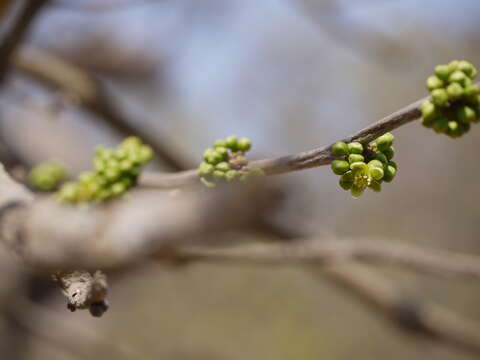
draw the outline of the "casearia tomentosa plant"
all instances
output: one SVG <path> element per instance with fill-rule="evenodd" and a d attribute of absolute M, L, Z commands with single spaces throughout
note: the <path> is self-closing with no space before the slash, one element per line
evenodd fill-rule
<path fill-rule="evenodd" d="M 60 162 L 56 161 L 48 161 L 40 164 L 31 169 L 27 176 L 27 180 L 30 185 L 34 188 L 41 191 L 50 191 L 54 190 L 64 181 L 68 178 L 68 172 L 64 164 Z"/>
<path fill-rule="evenodd" d="M 94 169 L 90 171 L 80 174 L 78 182 L 66 182 L 56 194 L 58 201 L 69 203 L 80 203 L 99 202 L 122 195 L 130 188 L 135 185 L 143 165 L 152 159 L 154 153 L 151 147 L 142 143 L 139 138 L 133 136 L 125 139 L 116 149 L 112 149 L 102 146 L 96 147 L 95 156 L 93 161 Z"/>
<path fill-rule="evenodd" d="M 422 124 L 428 128 L 432 128 L 435 132 L 445 134 L 453 138 L 459 137 L 469 131 L 472 123 L 476 123 L 480 121 L 480 87 L 472 83 L 478 72 L 470 62 L 454 60 L 448 64 L 435 66 L 435 75 L 430 76 L 426 81 L 426 85 L 431 95 L 431 99 L 424 102 L 420 107 L 422 114 Z"/>
<path fill-rule="evenodd" d="M 225 139 L 219 139 L 214 142 L 212 147 L 206 150 L 203 157 L 204 161 L 198 167 L 197 171 L 201 181 L 206 187 L 211 188 L 215 187 L 217 183 L 224 182 L 231 182 L 237 180 L 244 181 L 253 176 L 264 175 L 263 170 L 258 168 L 248 170 L 246 166 L 248 162 L 244 154 L 251 149 L 251 141 L 247 138 L 241 138 L 239 139 L 235 136 L 230 136 Z"/>
<path fill-rule="evenodd" d="M 392 145 L 395 137 L 390 133 L 387 133 L 377 138 L 373 144 L 366 148 L 360 142 L 352 142 L 348 144 L 341 141 L 333 145 L 332 153 L 339 157 L 331 162 L 331 167 L 333 172 L 340 176 L 339 184 L 345 190 L 350 190 L 353 197 L 359 197 L 367 187 L 377 192 L 381 191 L 381 186 L 382 182 L 391 182 L 395 176 L 397 171 L 397 165 L 392 159 L 394 155 L 395 151 Z"/>

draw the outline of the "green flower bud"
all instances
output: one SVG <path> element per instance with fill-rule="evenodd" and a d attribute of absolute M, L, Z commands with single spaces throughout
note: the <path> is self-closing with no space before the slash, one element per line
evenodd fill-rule
<path fill-rule="evenodd" d="M 96 158 L 95 160 L 94 158 L 94 169 L 98 172 L 100 172 L 104 170 L 106 166 L 105 162 L 101 159 L 100 158 Z"/>
<path fill-rule="evenodd" d="M 393 168 L 397 169 L 397 165 L 396 162 L 392 161 L 390 161 L 389 160 L 388 165 L 393 167 Z"/>
<path fill-rule="evenodd" d="M 227 177 L 225 177 L 225 173 L 224 172 L 219 170 L 215 170 L 212 175 L 213 175 L 213 178 L 217 181 L 223 180 Z"/>
<path fill-rule="evenodd" d="M 375 154 L 375 159 L 376 159 L 383 163 L 387 163 L 388 161 L 387 157 L 381 152 L 379 152 Z"/>
<path fill-rule="evenodd" d="M 435 118 L 436 114 L 436 108 L 434 104 L 430 101 L 427 100 L 420 105 L 420 110 L 422 113 L 423 120 L 424 119 L 428 121 L 428 120 L 432 120 Z"/>
<path fill-rule="evenodd" d="M 215 169 L 220 171 L 225 172 L 231 169 L 230 168 L 230 167 L 228 163 L 226 162 L 222 162 L 218 163 L 215 167 Z"/>
<path fill-rule="evenodd" d="M 467 124 L 475 121 L 476 119 L 476 114 L 474 110 L 471 107 L 467 106 L 461 106 L 457 108 L 457 112 L 456 112 L 458 120 L 463 123 Z"/>
<path fill-rule="evenodd" d="M 211 174 L 215 169 L 215 167 L 209 163 L 203 162 L 199 165 L 197 172 L 199 176 L 205 176 Z"/>
<path fill-rule="evenodd" d="M 443 89 L 436 89 L 431 92 L 431 94 L 432 100 L 435 105 L 443 107 L 448 103 L 449 97 L 449 96 L 446 90 L 442 88 Z"/>
<path fill-rule="evenodd" d="M 368 164 L 369 168 L 371 168 L 375 167 L 383 169 L 383 164 L 380 160 L 374 159 L 375 160 L 371 160 Z"/>
<path fill-rule="evenodd" d="M 120 175 L 120 171 L 118 169 L 114 168 L 107 168 L 104 173 L 107 180 L 112 181 L 116 180 Z"/>
<path fill-rule="evenodd" d="M 444 86 L 444 82 L 439 78 L 436 76 L 431 76 L 427 78 L 426 85 L 428 89 L 429 90 L 431 91 L 435 89 L 441 88 Z"/>
<path fill-rule="evenodd" d="M 381 190 L 381 183 L 377 181 L 372 181 L 369 186 L 369 188 L 376 192 L 380 192 Z"/>
<path fill-rule="evenodd" d="M 394 178 L 396 174 L 396 168 L 390 165 L 388 165 L 385 167 L 383 179 L 382 180 L 386 182 L 391 182 Z"/>
<path fill-rule="evenodd" d="M 106 162 L 106 167 L 110 169 L 118 169 L 119 167 L 119 162 L 113 158 L 112 158 L 107 161 Z"/>
<path fill-rule="evenodd" d="M 107 188 L 103 188 L 105 189 L 100 190 L 97 196 L 98 196 L 99 200 L 106 200 L 113 196 L 111 189 Z"/>
<path fill-rule="evenodd" d="M 348 154 L 349 153 L 349 149 L 347 144 L 345 142 L 341 141 L 339 141 L 332 146 L 332 153 L 335 155 L 340 156 L 344 156 Z"/>
<path fill-rule="evenodd" d="M 225 175 L 226 180 L 230 182 L 231 181 L 235 180 L 239 175 L 239 172 L 235 170 L 230 170 L 226 172 Z"/>
<path fill-rule="evenodd" d="M 376 143 L 378 150 L 383 151 L 390 147 L 392 145 L 394 138 L 394 136 L 390 133 L 386 133 L 376 139 Z"/>
<path fill-rule="evenodd" d="M 205 159 L 207 162 L 213 165 L 215 165 L 224 160 L 221 154 L 213 150 L 212 150 Z"/>
<path fill-rule="evenodd" d="M 435 121 L 433 125 L 433 129 L 438 133 L 445 133 L 448 128 L 448 125 L 449 119 L 445 117 L 442 117 L 436 120 Z"/>
<path fill-rule="evenodd" d="M 221 156 L 223 160 L 227 159 L 228 155 L 228 149 L 225 147 L 224 147 L 218 146 L 220 147 L 216 147 L 215 150 Z"/>
<path fill-rule="evenodd" d="M 363 162 L 356 162 L 351 164 L 350 163 L 350 168 L 354 173 L 361 172 L 367 172 L 368 170 L 368 166 Z"/>
<path fill-rule="evenodd" d="M 359 154 L 350 154 L 348 157 L 348 162 L 351 164 L 357 162 L 364 162 L 364 156 Z"/>
<path fill-rule="evenodd" d="M 389 161 L 390 160 L 394 157 L 395 151 L 394 147 L 392 146 L 383 151 L 383 153 L 386 157 Z"/>
<path fill-rule="evenodd" d="M 464 90 L 464 97 L 465 95 L 467 101 L 474 104 L 478 104 L 478 96 L 480 93 L 480 89 L 477 85 L 471 84 L 473 85 L 466 86 Z"/>
<path fill-rule="evenodd" d="M 127 159 L 128 160 L 124 160 L 120 161 L 119 166 L 118 166 L 121 171 L 128 171 L 132 168 L 133 164 L 134 163 L 129 160 Z"/>
<path fill-rule="evenodd" d="M 438 78 L 442 80 L 447 80 L 450 74 L 451 74 L 451 70 L 449 66 L 447 65 L 437 65 L 435 68 L 435 73 Z"/>
<path fill-rule="evenodd" d="M 230 136 L 226 138 L 226 147 L 230 149 L 232 152 L 236 152 L 238 148 L 238 141 L 236 136 Z"/>
<path fill-rule="evenodd" d="M 123 141 L 120 145 L 121 148 L 128 149 L 135 149 L 142 145 L 141 139 L 135 136 L 130 136 L 123 140 Z"/>
<path fill-rule="evenodd" d="M 365 187 L 356 186 L 355 184 L 354 184 L 351 189 L 351 193 L 354 198 L 356 198 L 360 197 L 363 193 L 365 189 Z"/>
<path fill-rule="evenodd" d="M 227 146 L 227 142 L 225 140 L 221 139 L 217 139 L 213 144 L 214 148 L 220 147 L 224 147 L 225 149 Z"/>
<path fill-rule="evenodd" d="M 80 174 L 79 177 L 80 182 L 85 183 L 93 181 L 95 177 L 95 174 L 91 172 L 84 172 Z"/>
<path fill-rule="evenodd" d="M 459 84 L 455 82 L 449 85 L 446 90 L 449 98 L 449 100 L 456 100 L 462 97 L 464 93 L 464 91 L 463 87 Z"/>
<path fill-rule="evenodd" d="M 112 194 L 116 196 L 121 194 L 125 192 L 126 190 L 126 186 L 121 182 L 116 182 L 118 183 L 114 183 L 111 188 Z"/>
<path fill-rule="evenodd" d="M 467 77 L 463 71 L 458 70 L 456 71 L 455 71 L 449 76 L 448 81 L 451 83 L 458 83 L 462 85 L 463 85 L 465 78 Z"/>
<path fill-rule="evenodd" d="M 250 139 L 244 137 L 238 140 L 238 146 L 237 144 L 238 151 L 244 152 L 244 153 L 250 150 L 252 144 Z"/>
<path fill-rule="evenodd" d="M 353 184 L 353 180 L 348 180 L 344 178 L 344 175 L 342 175 L 339 180 L 339 185 L 345 190 L 350 190 L 352 188 Z"/>
<path fill-rule="evenodd" d="M 361 143 L 357 142 L 352 142 L 347 145 L 349 150 L 350 154 L 362 154 L 363 152 L 363 146 Z"/>
<path fill-rule="evenodd" d="M 347 161 L 343 160 L 340 160 L 336 159 L 338 160 L 333 160 L 331 164 L 331 168 L 334 173 L 338 175 L 341 175 L 345 173 L 350 169 L 350 165 Z"/>
<path fill-rule="evenodd" d="M 370 174 L 373 178 L 373 179 L 377 180 L 381 180 L 383 178 L 384 174 L 383 168 L 375 167 L 370 167 Z"/>
<path fill-rule="evenodd" d="M 452 73 L 456 71 L 457 70 L 458 70 L 459 61 L 457 60 L 452 60 L 448 65 L 448 66 L 450 73 Z"/>
<path fill-rule="evenodd" d="M 458 69 L 464 73 L 471 78 L 473 78 L 475 77 L 477 72 L 475 68 L 470 62 L 463 60 L 458 63 Z"/>
<path fill-rule="evenodd" d="M 143 164 L 147 163 L 149 161 L 153 158 L 154 152 L 152 148 L 150 146 L 146 145 L 142 145 L 139 150 L 139 154 L 140 162 Z"/>

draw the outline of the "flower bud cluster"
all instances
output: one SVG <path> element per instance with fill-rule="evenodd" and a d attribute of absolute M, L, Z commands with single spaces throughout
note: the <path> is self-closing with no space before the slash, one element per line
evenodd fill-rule
<path fill-rule="evenodd" d="M 100 202 L 123 194 L 130 188 L 135 185 L 143 165 L 152 159 L 154 153 L 151 147 L 142 143 L 138 137 L 131 136 L 125 139 L 116 149 L 112 149 L 102 146 L 96 148 L 93 164 L 95 168 L 91 171 L 80 174 L 78 182 L 68 182 L 64 184 L 57 194 L 58 200 L 62 202 L 75 203 L 84 203 L 93 201 Z"/>
<path fill-rule="evenodd" d="M 448 64 L 435 66 L 435 75 L 430 76 L 426 81 L 426 85 L 430 93 L 431 98 L 423 103 L 420 107 L 422 115 L 422 124 L 428 128 L 432 128 L 435 132 L 445 134 L 453 138 L 458 138 L 469 131 L 472 123 L 476 123 L 480 121 L 480 86 L 473 84 L 473 80 L 477 74 L 475 67 L 470 62 L 454 60 Z"/>
<path fill-rule="evenodd" d="M 391 182 L 395 176 L 397 171 L 397 165 L 392 159 L 395 152 L 393 145 L 394 137 L 391 133 L 386 133 L 375 140 L 375 142 L 366 148 L 359 142 L 346 143 L 341 141 L 332 146 L 332 153 L 339 157 L 331 162 L 331 166 L 332 170 L 335 174 L 340 175 L 339 184 L 344 190 L 349 190 L 353 197 L 360 197 L 367 187 L 377 192 L 381 191 L 381 186 L 382 182 Z"/>
<path fill-rule="evenodd" d="M 41 191 L 50 191 L 54 190 L 64 181 L 68 178 L 68 172 L 66 168 L 62 163 L 55 161 L 49 161 L 40 164 L 33 168 L 28 174 L 27 180 L 30 185 L 34 188 Z"/>
<path fill-rule="evenodd" d="M 217 183 L 224 182 L 231 182 L 237 180 L 244 181 L 253 176 L 264 175 L 263 170 L 258 168 L 254 169 L 247 169 L 246 166 L 248 163 L 244 154 L 251 149 L 251 141 L 247 138 L 241 138 L 239 139 L 235 136 L 230 136 L 225 139 L 219 139 L 214 142 L 212 147 L 206 150 L 203 157 L 204 161 L 198 167 L 197 172 L 200 177 L 201 182 L 207 187 L 211 188 L 215 187 Z"/>

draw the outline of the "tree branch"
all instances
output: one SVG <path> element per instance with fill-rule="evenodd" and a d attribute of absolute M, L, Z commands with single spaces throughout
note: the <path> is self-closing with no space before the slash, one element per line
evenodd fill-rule
<path fill-rule="evenodd" d="M 123 136 L 137 135 L 152 147 L 159 159 L 174 171 L 184 170 L 193 165 L 182 159 L 167 145 L 161 142 L 152 132 L 133 125 L 134 121 L 126 118 L 119 110 L 113 98 L 105 87 L 93 76 L 79 67 L 55 55 L 39 49 L 27 48 L 18 53 L 13 60 L 15 68 L 48 86 L 60 90 L 73 98 L 93 114 L 97 116 Z"/>
<path fill-rule="evenodd" d="M 32 24 L 35 17 L 39 13 L 43 6 L 47 4 L 48 0 L 28 0 L 23 2 L 20 8 L 11 15 L 4 23 L 0 32 L 0 81 L 1 83 L 4 79 L 9 67 L 11 58 L 15 50 L 25 37 Z"/>
<path fill-rule="evenodd" d="M 306 264 L 327 265 L 335 262 L 348 260 L 369 263 L 395 265 L 410 270 L 447 277 L 460 277 L 480 280 L 480 257 L 474 255 L 457 253 L 435 249 L 428 249 L 415 246 L 383 241 L 355 239 L 313 240 L 305 240 L 298 239 L 289 243 L 261 243 L 230 247 L 191 247 L 179 246 L 172 255 L 184 261 L 220 262 L 225 263 L 242 263 L 266 265 Z"/>
<path fill-rule="evenodd" d="M 327 165 L 335 158 L 331 151 L 332 143 L 330 145 L 292 155 L 275 158 L 252 161 L 248 164 L 248 168 L 260 168 L 264 170 L 267 175 L 273 175 L 285 173 Z M 413 103 L 394 113 L 389 115 L 352 135 L 341 140 L 347 142 L 357 141 L 366 144 L 384 134 L 419 118 L 421 114 L 419 107 L 421 103 L 428 99 L 428 96 Z M 171 174 L 159 173 L 143 173 L 138 181 L 140 185 L 148 187 L 167 188 L 188 186 L 193 184 L 198 183 L 198 176 L 195 170 L 190 170 Z"/>
<path fill-rule="evenodd" d="M 419 300 L 403 294 L 386 280 L 366 267 L 357 264 L 337 263 L 327 269 L 325 273 L 327 277 L 333 284 L 342 286 L 374 310 L 384 315 L 396 325 L 410 333 L 424 336 L 453 346 L 459 349 L 465 350 L 477 355 L 480 353 L 480 329 L 477 325 L 447 309 L 433 303 Z"/>

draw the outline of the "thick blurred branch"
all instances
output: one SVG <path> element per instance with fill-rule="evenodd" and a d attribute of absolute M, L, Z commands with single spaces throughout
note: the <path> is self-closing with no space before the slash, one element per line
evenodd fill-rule
<path fill-rule="evenodd" d="M 324 275 L 334 284 L 342 286 L 359 299 L 368 305 L 376 312 L 384 315 L 396 325 L 412 334 L 422 335 L 434 340 L 468 351 L 477 355 L 480 354 L 480 328 L 469 320 L 458 315 L 447 309 L 433 303 L 416 299 L 402 293 L 381 276 L 368 268 L 354 263 L 338 263 L 328 268 L 326 272 L 317 274 Z"/>
<path fill-rule="evenodd" d="M 27 34 L 37 14 L 39 13 L 43 6 L 47 4 L 49 0 L 28 0 L 23 2 L 21 6 L 9 16 L 3 24 L 0 33 L 0 83 L 5 78 L 13 53 L 20 44 Z"/>
<path fill-rule="evenodd" d="M 18 53 L 13 60 L 15 68 L 32 77 L 46 85 L 62 92 L 73 98 L 81 105 L 117 131 L 123 136 L 136 135 L 140 137 L 153 148 L 158 158 L 172 170 L 178 171 L 187 169 L 192 165 L 180 157 L 158 138 L 154 133 L 134 125 L 134 120 L 127 119 L 119 110 L 114 99 L 105 87 L 93 76 L 79 67 L 51 53 L 39 49 L 27 48 Z"/>
<path fill-rule="evenodd" d="M 326 265 L 339 261 L 352 260 L 368 263 L 389 264 L 399 266 L 405 269 L 447 277 L 462 277 L 480 280 L 480 257 L 468 254 L 462 254 L 434 249 L 423 248 L 413 245 L 398 244 L 398 242 L 355 239 L 311 240 L 297 240 L 287 243 L 270 243 L 254 244 L 231 247 L 179 247 L 173 255 L 184 261 L 194 261 L 232 263 L 243 263 L 265 265 L 307 264 Z"/>

